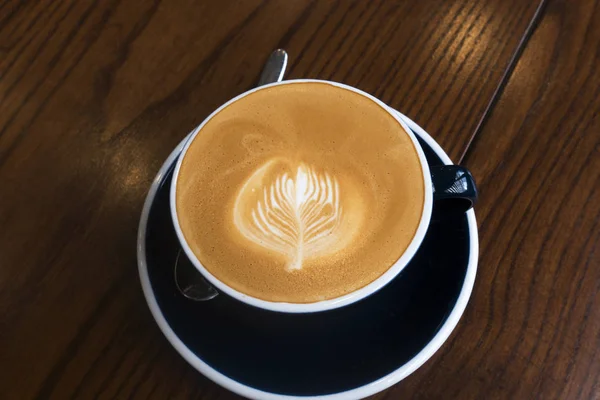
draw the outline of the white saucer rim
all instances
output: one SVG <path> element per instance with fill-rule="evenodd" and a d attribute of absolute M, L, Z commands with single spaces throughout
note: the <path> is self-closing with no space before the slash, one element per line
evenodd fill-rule
<path fill-rule="evenodd" d="M 179 339 L 166 320 L 159 307 L 153 292 L 149 278 L 147 266 L 145 241 L 148 218 L 153 201 L 159 188 L 159 185 L 180 152 L 189 136 L 182 140 L 165 161 L 153 181 L 145 200 L 138 229 L 137 248 L 138 268 L 143 291 L 150 310 L 157 324 L 167 339 L 180 355 L 191 365 L 201 373 L 216 383 L 237 394 L 253 399 L 280 400 L 347 400 L 367 397 L 384 390 L 404 379 L 427 361 L 443 345 L 457 325 L 465 309 L 472 292 L 476 275 L 479 252 L 478 230 L 474 211 L 470 209 L 467 213 L 470 241 L 470 251 L 466 274 L 462 287 L 453 309 L 432 340 L 418 353 L 410 360 L 399 368 L 385 376 L 368 384 L 346 391 L 333 394 L 312 396 L 293 396 L 273 393 L 264 391 L 245 385 L 230 378 L 214 369 L 197 356 Z M 396 111 L 412 130 L 427 143 L 445 164 L 452 164 L 450 158 L 436 141 L 418 125 L 409 118 Z"/>

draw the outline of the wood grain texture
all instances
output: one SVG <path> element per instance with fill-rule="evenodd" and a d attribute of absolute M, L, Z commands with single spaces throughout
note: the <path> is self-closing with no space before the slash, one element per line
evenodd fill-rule
<path fill-rule="evenodd" d="M 221 103 L 253 86 L 269 53 L 279 46 L 287 49 L 291 58 L 289 78 L 328 78 L 353 85 L 376 95 L 411 116 L 443 144 L 454 158 L 462 153 L 536 7 L 537 1 L 510 0 L 412 1 L 255 1 L 233 2 L 99 0 L 23 1 L 0 2 L 0 267 L 0 392 L 3 398 L 234 398 L 231 394 L 208 381 L 187 365 L 165 341 L 149 314 L 138 283 L 135 254 L 136 227 L 145 193 L 160 164 L 180 139 Z M 443 355 L 390 393 L 433 397 L 445 393 L 434 388 L 452 386 L 457 366 Z M 497 299 L 492 308 L 472 306 L 459 337 L 481 338 L 478 349 L 464 348 L 467 360 L 482 358 L 497 328 L 492 321 L 484 337 L 473 313 L 488 309 L 488 322 L 504 303 Z M 476 293 L 478 306 L 482 288 L 483 280 Z"/>
<path fill-rule="evenodd" d="M 600 399 L 600 71 L 600 1 L 579 0 L 573 1 L 550 0 L 540 23 L 527 45 L 503 93 L 480 134 L 475 139 L 464 162 L 479 179 L 480 201 L 476 209 L 480 228 L 481 254 L 477 280 L 471 301 L 461 323 L 441 352 L 428 364 L 383 398 L 403 398 L 419 392 L 418 398 L 499 399 Z"/>

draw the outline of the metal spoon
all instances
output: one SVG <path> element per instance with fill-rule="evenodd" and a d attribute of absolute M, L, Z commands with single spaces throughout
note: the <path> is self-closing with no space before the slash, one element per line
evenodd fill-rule
<path fill-rule="evenodd" d="M 196 301 L 204 301 L 209 300 L 217 296 L 218 292 L 214 287 L 210 285 L 196 268 L 190 261 L 180 247 L 176 257 L 174 269 L 175 284 L 180 293 L 187 298 Z"/>
<path fill-rule="evenodd" d="M 191 300 L 198 301 L 204 301 L 209 300 L 217 296 L 218 292 L 213 286 L 208 283 L 202 275 L 190 261 L 180 248 L 176 257 L 174 268 L 174 276 L 176 287 L 182 295 Z M 258 86 L 281 81 L 287 65 L 288 56 L 284 49 L 276 49 L 270 56 L 265 65 L 258 83 Z"/>
<path fill-rule="evenodd" d="M 281 81 L 283 78 L 287 64 L 288 56 L 284 49 L 277 49 L 272 53 L 267 61 L 263 70 L 257 86 L 261 86 L 267 84 Z"/>

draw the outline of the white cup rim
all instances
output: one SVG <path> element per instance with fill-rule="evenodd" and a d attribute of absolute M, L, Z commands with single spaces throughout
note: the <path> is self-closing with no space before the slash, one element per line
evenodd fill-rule
<path fill-rule="evenodd" d="M 176 233 L 182 248 L 192 263 L 203 276 L 218 290 L 244 303 L 260 308 L 272 311 L 291 313 L 305 313 L 329 310 L 348 305 L 367 297 L 376 292 L 392 280 L 406 267 L 417 251 L 423 241 L 430 222 L 433 203 L 433 190 L 429 166 L 422 148 L 413 132 L 399 116 L 383 102 L 373 96 L 354 87 L 339 83 L 325 80 L 305 79 L 287 80 L 257 87 L 243 93 L 226 102 L 212 113 L 199 125 L 192 132 L 186 142 L 177 161 L 173 174 L 170 190 L 170 211 Z M 276 86 L 303 83 L 320 83 L 327 84 L 351 91 L 361 95 L 371 100 L 388 112 L 400 125 L 411 140 L 418 156 L 421 166 L 425 191 L 425 199 L 420 221 L 415 234 L 407 248 L 397 261 L 385 272 L 379 277 L 365 286 L 345 295 L 336 298 L 309 303 L 294 303 L 269 301 L 250 296 L 235 289 L 220 280 L 204 267 L 187 242 L 179 223 L 176 206 L 176 198 L 177 182 L 183 159 L 195 138 L 205 125 L 219 112 L 233 103 L 255 92 Z"/>

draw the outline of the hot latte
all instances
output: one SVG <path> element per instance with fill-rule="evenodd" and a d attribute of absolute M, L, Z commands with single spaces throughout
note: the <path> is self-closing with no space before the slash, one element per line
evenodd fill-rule
<path fill-rule="evenodd" d="M 204 267 L 219 280 L 245 294 L 268 301 L 306 303 L 335 298 L 356 290 L 374 281 L 393 265 L 404 252 L 415 235 L 424 207 L 425 190 L 420 162 L 414 145 L 397 120 L 374 101 L 356 92 L 325 83 L 296 82 L 262 89 L 245 96 L 222 109 L 204 125 L 185 154 L 176 185 L 176 209 L 179 223 L 187 242 Z"/>

